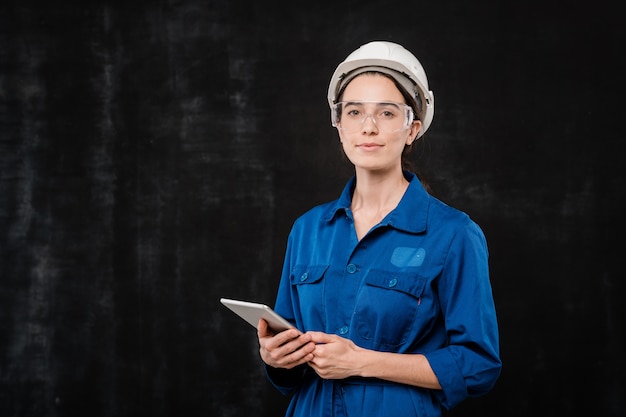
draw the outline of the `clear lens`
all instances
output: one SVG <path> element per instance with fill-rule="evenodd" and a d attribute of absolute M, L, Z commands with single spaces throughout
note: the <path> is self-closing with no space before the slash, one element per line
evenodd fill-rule
<path fill-rule="evenodd" d="M 413 121 L 413 112 L 411 107 L 403 103 L 387 102 L 359 101 L 346 101 L 337 103 L 333 107 L 333 125 L 339 129 L 348 133 L 353 133 L 360 132 L 369 117 L 369 122 L 374 124 L 380 133 L 390 133 L 409 128 Z"/>

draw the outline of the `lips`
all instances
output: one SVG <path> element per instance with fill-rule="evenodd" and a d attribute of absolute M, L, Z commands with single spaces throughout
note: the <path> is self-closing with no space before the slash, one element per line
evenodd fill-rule
<path fill-rule="evenodd" d="M 357 147 L 358 148 L 366 150 L 374 150 L 382 147 L 383 145 L 372 142 L 370 142 L 366 143 L 358 144 Z"/>

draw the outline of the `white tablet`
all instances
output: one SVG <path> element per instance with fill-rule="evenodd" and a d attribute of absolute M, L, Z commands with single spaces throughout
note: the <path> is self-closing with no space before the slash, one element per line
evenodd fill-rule
<path fill-rule="evenodd" d="M 256 328 L 259 320 L 262 318 L 267 321 L 270 328 L 275 332 L 280 332 L 287 329 L 296 327 L 272 310 L 270 307 L 264 304 L 237 300 L 224 298 L 220 298 L 220 302 L 225 306 L 234 312 L 250 324 Z"/>

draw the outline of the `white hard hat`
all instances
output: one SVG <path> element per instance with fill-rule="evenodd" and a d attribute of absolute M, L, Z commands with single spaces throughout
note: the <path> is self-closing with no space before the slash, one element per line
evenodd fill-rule
<path fill-rule="evenodd" d="M 413 54 L 400 45 L 392 42 L 384 41 L 375 41 L 363 45 L 349 55 L 336 69 L 331 79 L 328 91 L 328 102 L 331 107 L 336 103 L 338 97 L 350 80 L 363 72 L 372 71 L 382 72 L 393 77 L 407 92 L 414 102 L 410 103 L 418 112 L 417 116 L 423 124 L 417 136 L 422 136 L 430 126 L 434 115 L 434 93 L 428 89 L 428 81 L 424 70 L 421 64 Z"/>

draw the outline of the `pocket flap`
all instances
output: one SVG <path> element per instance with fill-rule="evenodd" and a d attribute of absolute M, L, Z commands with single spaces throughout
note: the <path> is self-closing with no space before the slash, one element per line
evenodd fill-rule
<path fill-rule="evenodd" d="M 365 279 L 365 284 L 385 289 L 400 291 L 418 297 L 422 295 L 427 280 L 415 273 L 405 272 L 399 272 L 376 270 L 371 270 Z"/>
<path fill-rule="evenodd" d="M 328 269 L 329 265 L 297 265 L 292 268 L 291 280 L 293 285 L 298 285 L 311 284 L 319 281 L 323 277 L 326 270 Z"/>

